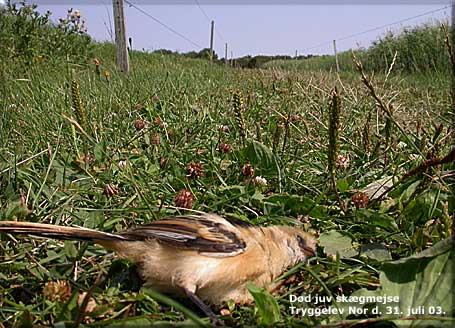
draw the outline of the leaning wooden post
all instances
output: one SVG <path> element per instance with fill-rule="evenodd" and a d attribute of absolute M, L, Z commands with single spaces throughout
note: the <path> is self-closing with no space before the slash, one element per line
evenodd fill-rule
<path fill-rule="evenodd" d="M 211 23 L 211 27 L 210 40 L 210 60 L 213 60 L 214 55 L 213 48 L 214 32 L 214 22 L 212 19 Z"/>
<path fill-rule="evenodd" d="M 124 0 L 113 0 L 113 5 L 114 21 L 115 31 L 116 53 L 116 60 L 119 70 L 125 73 L 129 73 L 129 61 L 127 48 L 126 37 L 126 32 L 124 14 Z"/>

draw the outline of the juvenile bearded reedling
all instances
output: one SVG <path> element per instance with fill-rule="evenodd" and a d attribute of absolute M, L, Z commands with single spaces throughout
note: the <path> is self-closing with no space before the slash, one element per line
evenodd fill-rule
<path fill-rule="evenodd" d="M 272 282 L 289 267 L 303 261 L 315 254 L 316 241 L 311 235 L 296 228 L 284 226 L 257 227 L 237 220 L 229 221 L 215 214 L 202 214 L 170 217 L 134 228 L 125 232 L 114 234 L 83 228 L 58 226 L 54 225 L 11 221 L 0 221 L 0 232 L 35 235 L 51 238 L 90 241 L 101 245 L 107 249 L 115 251 L 118 255 L 137 263 L 143 279 L 147 285 L 160 292 L 187 296 L 214 321 L 217 317 L 206 304 L 218 305 L 225 301 L 232 300 L 237 303 L 247 303 L 253 300 L 245 285 L 247 281 L 252 281 L 258 286 L 273 289 Z"/>

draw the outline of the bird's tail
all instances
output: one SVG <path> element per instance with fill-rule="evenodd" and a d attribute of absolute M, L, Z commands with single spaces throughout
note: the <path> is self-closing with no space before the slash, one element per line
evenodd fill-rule
<path fill-rule="evenodd" d="M 129 240 L 126 237 L 119 235 L 103 232 L 85 228 L 60 226 L 56 225 L 25 222 L 7 221 L 0 221 L 0 233 L 25 234 L 63 240 L 78 240 L 98 242 L 101 241 L 120 241 Z"/>

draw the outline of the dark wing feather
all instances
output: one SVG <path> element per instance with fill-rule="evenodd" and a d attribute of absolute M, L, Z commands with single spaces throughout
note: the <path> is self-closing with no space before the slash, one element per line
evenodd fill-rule
<path fill-rule="evenodd" d="M 140 226 L 121 234 L 130 240 L 142 240 L 153 239 L 170 246 L 182 249 L 193 250 L 213 256 L 232 256 L 243 252 L 246 246 L 245 242 L 240 237 L 237 228 L 221 217 L 211 214 L 207 214 L 200 216 L 192 215 L 171 217 Z"/>

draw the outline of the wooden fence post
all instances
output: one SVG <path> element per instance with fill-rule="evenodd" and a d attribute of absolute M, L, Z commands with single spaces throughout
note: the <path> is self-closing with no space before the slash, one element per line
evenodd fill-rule
<path fill-rule="evenodd" d="M 116 60 L 119 70 L 125 73 L 129 73 L 129 61 L 127 48 L 126 37 L 126 32 L 124 14 L 124 0 L 113 0 L 113 5 L 114 21 L 115 31 L 116 53 Z"/>

